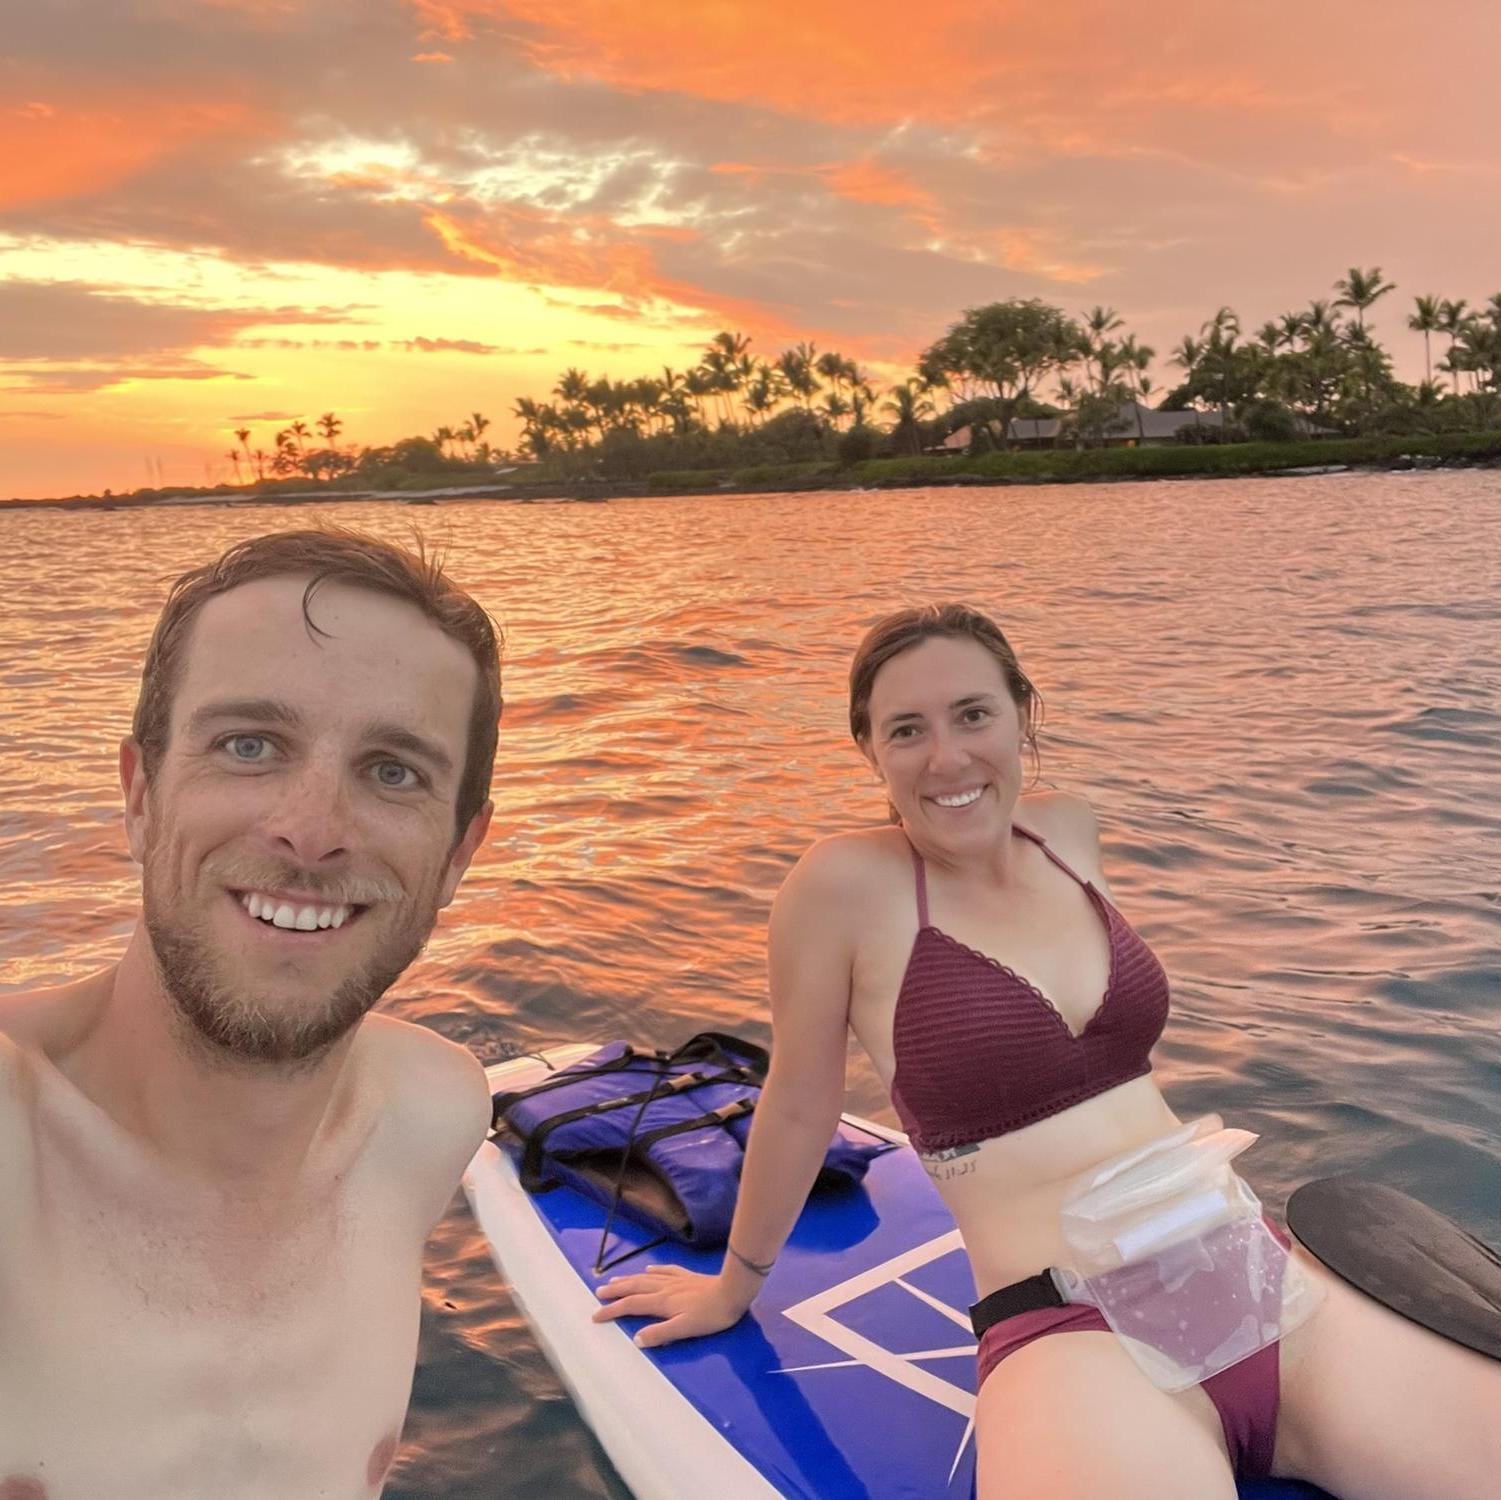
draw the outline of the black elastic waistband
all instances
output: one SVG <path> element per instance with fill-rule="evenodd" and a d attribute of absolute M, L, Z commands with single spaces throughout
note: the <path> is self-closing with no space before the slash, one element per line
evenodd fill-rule
<path fill-rule="evenodd" d="M 981 1338 L 990 1327 L 1020 1313 L 1064 1306 L 1065 1302 L 1054 1281 L 1050 1270 L 1045 1270 L 1033 1276 L 998 1289 L 971 1306 L 969 1313 L 976 1337 Z"/>

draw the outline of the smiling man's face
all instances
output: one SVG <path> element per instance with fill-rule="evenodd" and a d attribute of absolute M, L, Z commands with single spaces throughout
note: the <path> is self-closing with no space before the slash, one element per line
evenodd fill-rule
<path fill-rule="evenodd" d="M 245 584 L 207 601 L 193 622 L 173 701 L 167 749 L 149 782 L 130 746 L 123 757 L 131 848 L 143 865 L 143 911 L 163 983 L 189 1036 L 246 1061 L 292 1063 L 315 1058 L 355 1024 L 417 956 L 485 832 L 488 808 L 455 840 L 455 809 L 478 673 L 470 653 L 407 602 L 359 587 L 325 581 L 308 605 L 317 633 L 303 619 L 304 576 L 280 576 Z"/>

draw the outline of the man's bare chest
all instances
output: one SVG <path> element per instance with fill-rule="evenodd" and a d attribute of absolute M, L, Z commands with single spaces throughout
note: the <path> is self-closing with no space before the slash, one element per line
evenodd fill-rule
<path fill-rule="evenodd" d="M 409 1393 L 419 1310 L 420 1242 L 370 1195 L 332 1193 L 313 1211 L 292 1217 L 234 1211 L 211 1215 L 111 1191 L 88 1172 L 71 1177 L 52 1162 L 44 1191 L 13 1222 L 0 1289 L 0 1481 L 17 1474 L 46 1479 L 48 1500 L 108 1494 L 121 1500 L 203 1496 L 370 1495 L 372 1463 L 393 1451 Z"/>

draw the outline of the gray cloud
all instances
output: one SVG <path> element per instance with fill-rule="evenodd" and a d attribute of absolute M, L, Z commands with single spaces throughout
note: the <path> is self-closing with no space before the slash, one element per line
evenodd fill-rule
<path fill-rule="evenodd" d="M 428 353 L 455 352 L 477 355 L 515 354 L 529 351 L 515 350 L 471 340 L 440 338 L 418 336 L 413 339 L 398 341 L 392 346 L 415 352 Z"/>
<path fill-rule="evenodd" d="M 275 308 L 237 309 L 141 300 L 113 289 L 85 283 L 45 283 L 13 280 L 0 281 L 0 360 L 90 360 L 131 359 L 226 343 L 244 328 L 279 323 L 325 323 L 343 320 L 344 314 L 324 309 Z"/>
<path fill-rule="evenodd" d="M 21 379 L 23 383 L 0 387 L 0 392 L 16 394 L 82 395 L 110 388 L 131 380 L 206 380 L 219 379 L 250 380 L 252 376 L 196 361 L 173 360 L 154 364 L 121 364 L 104 367 L 53 365 L 0 369 L 0 376 Z"/>

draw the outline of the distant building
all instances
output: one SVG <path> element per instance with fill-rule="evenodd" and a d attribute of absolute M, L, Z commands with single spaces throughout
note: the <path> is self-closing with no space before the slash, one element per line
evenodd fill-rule
<path fill-rule="evenodd" d="M 1178 433 L 1185 425 L 1218 430 L 1224 423 L 1219 410 L 1156 410 L 1134 402 L 1124 402 L 1106 433 L 1095 432 L 1079 440 L 1081 446 L 1106 447 L 1169 446 L 1179 441 Z M 1019 418 L 1012 420 L 1004 446 L 1026 450 L 1049 449 L 1075 446 L 1073 431 L 1064 432 L 1062 418 Z M 967 425 L 950 434 L 942 443 L 926 451 L 939 454 L 968 451 L 973 438 L 972 426 Z M 1335 430 L 1317 425 L 1301 417 L 1294 418 L 1299 436 L 1308 437 L 1337 436 Z M 1001 446 L 1001 423 L 988 424 L 993 442 Z"/>

